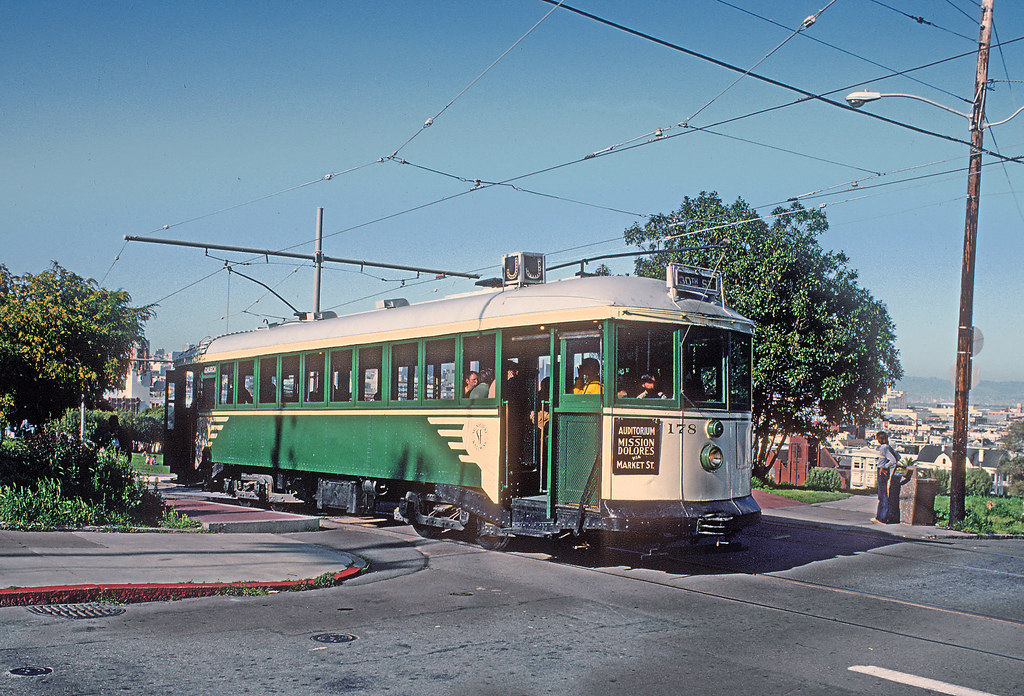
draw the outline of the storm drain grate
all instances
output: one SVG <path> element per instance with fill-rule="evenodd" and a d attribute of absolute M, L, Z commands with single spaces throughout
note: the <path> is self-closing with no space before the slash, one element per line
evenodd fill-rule
<path fill-rule="evenodd" d="M 41 667 L 22 667 L 18 668 L 14 668 L 8 671 L 9 675 L 17 677 L 28 677 L 43 676 L 52 672 L 51 668 Z"/>
<path fill-rule="evenodd" d="M 36 614 L 75 619 L 112 617 L 122 614 L 126 611 L 124 607 L 102 603 L 83 603 L 81 604 L 60 604 L 31 606 L 27 607 L 29 611 Z"/>
<path fill-rule="evenodd" d="M 357 639 L 356 635 L 345 633 L 324 633 L 311 636 L 311 640 L 322 643 L 335 644 L 346 643 L 351 642 Z"/>

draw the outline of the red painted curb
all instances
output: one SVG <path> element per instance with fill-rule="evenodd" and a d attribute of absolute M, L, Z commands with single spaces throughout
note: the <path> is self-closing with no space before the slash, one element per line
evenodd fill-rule
<path fill-rule="evenodd" d="M 0 589 L 0 607 L 93 602 L 103 600 L 121 603 L 137 603 L 230 594 L 232 590 L 254 589 L 284 591 L 301 591 L 339 585 L 345 580 L 361 573 L 365 569 L 357 566 L 351 566 L 332 575 L 329 585 L 319 584 L 323 581 L 316 578 L 293 581 L 215 583 L 159 583 L 137 584 L 99 584 Z"/>

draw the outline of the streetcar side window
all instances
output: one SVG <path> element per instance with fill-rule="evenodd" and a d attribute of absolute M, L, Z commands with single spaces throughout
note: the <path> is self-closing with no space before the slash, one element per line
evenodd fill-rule
<path fill-rule="evenodd" d="M 219 403 L 222 405 L 231 405 L 234 401 L 234 363 L 222 363 L 220 366 L 220 376 Z"/>
<path fill-rule="evenodd" d="M 451 339 L 427 341 L 425 347 L 426 399 L 433 400 L 454 400 L 456 387 L 455 380 L 455 340 Z"/>
<path fill-rule="evenodd" d="M 352 350 L 333 350 L 330 355 L 331 382 L 330 387 L 330 402 L 351 402 L 352 398 Z"/>
<path fill-rule="evenodd" d="M 304 372 L 305 376 L 304 386 L 305 390 L 304 397 L 306 403 L 316 403 L 321 404 L 324 400 L 324 386 L 323 382 L 325 365 L 325 356 L 324 352 L 307 353 L 304 358 L 305 362 Z"/>
<path fill-rule="evenodd" d="M 255 388 L 255 364 L 253 360 L 248 360 L 239 362 L 238 377 L 238 395 L 237 402 L 240 404 L 252 404 L 254 400 Z"/>
<path fill-rule="evenodd" d="M 480 336 L 468 336 L 463 339 L 462 361 L 463 381 L 463 397 L 471 400 L 490 399 L 495 398 L 496 360 L 496 340 L 494 334 L 487 334 Z"/>
<path fill-rule="evenodd" d="M 391 350 L 391 400 L 396 401 L 414 401 L 418 399 L 419 381 L 418 352 L 418 343 L 394 344 Z"/>
<path fill-rule="evenodd" d="M 729 410 L 750 410 L 752 403 L 752 335 L 733 332 L 731 336 L 729 359 Z"/>
<path fill-rule="evenodd" d="M 564 339 L 567 365 L 572 367 L 564 371 L 563 393 L 568 394 L 597 396 L 602 394 L 604 390 L 604 372 L 601 360 L 602 352 L 602 342 L 599 335 Z"/>
<path fill-rule="evenodd" d="M 259 359 L 259 398 L 258 402 L 261 404 L 274 404 L 277 400 L 277 357 Z"/>
<path fill-rule="evenodd" d="M 675 338 L 675 328 L 666 326 L 640 326 L 633 325 L 619 327 L 616 336 L 617 365 L 615 386 L 617 399 L 668 399 L 675 397 L 675 381 L 673 365 L 673 346 Z"/>
<path fill-rule="evenodd" d="M 360 348 L 358 352 L 358 377 L 357 381 L 359 401 L 381 401 L 383 354 L 383 347 L 374 347 Z"/>
<path fill-rule="evenodd" d="M 682 388 L 687 404 L 709 408 L 722 409 L 726 408 L 725 373 L 729 342 L 729 332 L 692 326 L 685 329 L 682 347 L 682 367 L 683 371 Z"/>
<path fill-rule="evenodd" d="M 282 403 L 299 403 L 299 391 L 300 379 L 299 364 L 300 360 L 299 355 L 290 355 L 281 357 L 281 399 Z"/>

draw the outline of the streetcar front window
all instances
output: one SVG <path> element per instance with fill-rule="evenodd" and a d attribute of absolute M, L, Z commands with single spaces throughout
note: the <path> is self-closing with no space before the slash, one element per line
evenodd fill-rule
<path fill-rule="evenodd" d="M 732 333 L 729 360 L 729 410 L 750 410 L 752 403 L 752 336 L 748 334 Z"/>
<path fill-rule="evenodd" d="M 729 345 L 729 333 L 725 331 L 692 326 L 685 329 L 682 347 L 682 365 L 683 373 L 682 386 L 685 405 L 716 409 L 726 409 L 726 369 Z"/>
<path fill-rule="evenodd" d="M 631 399 L 668 399 L 675 397 L 675 381 L 673 365 L 673 348 L 675 327 L 665 326 L 654 326 L 648 327 L 631 325 L 619 327 L 616 337 L 617 347 L 616 397 Z"/>

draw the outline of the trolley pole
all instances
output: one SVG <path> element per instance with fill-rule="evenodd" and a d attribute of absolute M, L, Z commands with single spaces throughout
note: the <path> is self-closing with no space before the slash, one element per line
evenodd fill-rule
<path fill-rule="evenodd" d="M 969 419 L 969 391 L 971 387 L 972 357 L 974 333 L 973 310 L 974 278 L 979 205 L 984 115 L 993 6 L 994 0 L 982 0 L 982 8 L 974 101 L 970 119 L 971 145 L 964 238 L 956 363 L 949 520 L 951 525 L 965 519 L 965 488 Z"/>
<path fill-rule="evenodd" d="M 321 308 L 321 283 L 323 260 L 324 259 L 322 250 L 323 242 L 323 207 L 317 207 L 317 222 L 316 245 L 314 260 L 315 269 L 314 286 L 314 298 L 313 309 L 314 315 L 320 314 Z"/>

